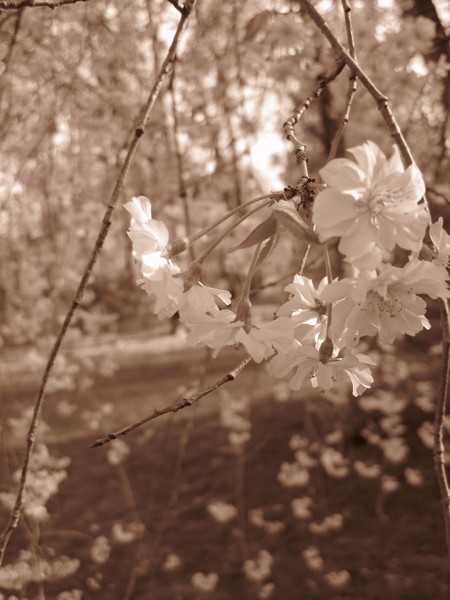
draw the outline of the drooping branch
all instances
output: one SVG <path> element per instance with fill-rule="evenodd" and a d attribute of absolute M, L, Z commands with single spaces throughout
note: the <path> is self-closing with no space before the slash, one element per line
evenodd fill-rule
<path fill-rule="evenodd" d="M 19 521 L 28 474 L 30 461 L 35 442 L 48 380 L 54 366 L 59 350 L 75 314 L 80 304 L 94 267 L 111 225 L 112 214 L 121 193 L 140 139 L 145 131 L 150 115 L 164 83 L 172 69 L 179 43 L 186 26 L 188 18 L 196 0 L 190 0 L 184 4 L 185 9 L 182 14 L 169 49 L 146 102 L 141 112 L 140 120 L 134 130 L 134 134 L 118 176 L 117 180 L 104 216 L 96 242 L 73 299 L 70 307 L 52 348 L 45 368 L 35 404 L 31 423 L 27 436 L 27 446 L 24 457 L 19 485 L 14 506 L 6 526 L 0 537 L 0 567 L 10 538 Z"/>
<path fill-rule="evenodd" d="M 446 412 L 446 405 L 449 392 L 450 364 L 450 322 L 449 307 L 446 300 L 441 300 L 441 313 L 443 337 L 443 359 L 441 381 L 441 388 L 435 409 L 434 430 L 434 445 L 433 449 L 435 466 L 437 472 L 443 510 L 446 542 L 448 555 L 450 556 L 450 490 L 447 477 L 445 462 L 444 429 L 443 425 Z"/>
<path fill-rule="evenodd" d="M 55 0 L 55 2 L 50 2 L 46 0 L 0 0 L 0 9 L 19 9 L 28 7 L 32 8 L 41 7 L 45 7 L 53 9 L 66 5 L 71 5 L 80 2 L 87 2 L 90 0 Z"/>
<path fill-rule="evenodd" d="M 104 437 L 96 440 L 91 446 L 91 448 L 99 447 L 121 436 L 125 436 L 135 429 L 163 415 L 176 412 L 194 404 L 199 400 L 217 389 L 228 382 L 233 381 L 248 364 L 251 360 L 251 357 L 247 357 L 224 376 L 213 384 L 190 396 L 160 409 L 156 409 L 149 415 L 141 419 L 114 432 L 110 433 Z"/>

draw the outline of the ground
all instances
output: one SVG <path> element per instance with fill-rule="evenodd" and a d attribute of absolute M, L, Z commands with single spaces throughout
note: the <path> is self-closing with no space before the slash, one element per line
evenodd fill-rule
<path fill-rule="evenodd" d="M 94 385 L 85 391 L 59 391 L 48 396 L 44 413 L 46 427 L 38 442 L 45 442 L 52 456 L 70 458 L 66 477 L 47 504 L 49 519 L 38 526 L 32 519 L 23 518 L 9 548 L 5 563 L 13 562 L 20 548 L 33 547 L 38 555 L 47 559 L 64 555 L 81 561 L 75 573 L 41 585 L 32 582 L 22 591 L 4 588 L 4 598 L 91 599 L 135 598 L 164 600 L 273 598 L 282 600 L 317 599 L 448 599 L 450 590 L 441 508 L 432 455 L 417 433 L 424 421 L 433 419 L 416 398 L 438 392 L 439 358 L 435 340 L 425 335 L 382 356 L 378 382 L 383 391 L 406 401 L 397 426 L 406 428 L 400 436 L 408 448 L 407 459 L 390 462 L 367 438 L 366 431 L 381 432 L 384 415 L 380 410 L 366 410 L 355 399 L 326 398 L 308 389 L 287 397 L 286 388 L 274 388 L 261 366 L 248 367 L 236 381 L 174 415 L 164 416 L 134 431 L 121 441 L 94 449 L 89 447 L 97 437 L 150 413 L 155 406 L 163 406 L 182 396 L 186 387 L 216 380 L 239 361 L 240 354 L 231 350 L 215 361 L 207 358 L 204 350 L 188 350 L 180 338 L 150 340 L 143 335 L 115 344 L 94 342 L 83 347 L 83 356 L 110 356 L 118 368 L 112 377 L 94 375 Z M 20 371 L 17 361 L 10 363 L 11 376 L 3 387 L 3 422 L 11 424 L 32 401 L 36 378 L 29 372 L 22 385 L 13 374 Z M 248 398 L 243 415 L 251 426 L 251 439 L 240 447 L 230 445 L 229 430 L 219 409 L 233 398 Z M 1 465 L 2 491 L 9 488 L 10 474 L 19 464 L 24 445 L 22 418 L 2 439 L 6 447 Z M 307 453 L 316 464 L 309 466 L 307 483 L 291 487 L 277 477 L 282 463 L 296 464 L 294 435 L 299 445 L 308 440 Z M 380 478 L 370 479 L 358 476 L 352 466 L 358 460 L 380 464 L 384 474 L 396 477 L 400 488 L 392 493 L 381 492 Z M 340 478 L 323 468 L 321 458 L 324 448 L 333 448 L 349 460 L 349 474 Z M 249 562 L 265 549 L 274 558 L 270 574 L 252 582 Z M 207 507 L 217 501 L 236 506 L 239 513 L 223 524 L 212 517 Z M 311 517 L 304 520 L 293 515 L 292 499 L 311 497 Z M 418 488 L 406 482 L 405 467 L 419 471 L 423 480 Z M 321 532 L 320 525 L 329 515 L 341 515 L 341 525 Z M 304 556 L 316 547 L 323 562 L 315 568 Z M 200 591 L 212 584 L 209 574 L 219 575 L 213 591 Z M 326 435 L 341 432 L 334 440 Z M 259 509 L 260 521 L 251 510 Z M 393 435 L 385 428 L 386 439 Z"/>

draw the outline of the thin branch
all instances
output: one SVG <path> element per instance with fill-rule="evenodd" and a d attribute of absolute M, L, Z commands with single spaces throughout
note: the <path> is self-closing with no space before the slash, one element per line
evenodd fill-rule
<path fill-rule="evenodd" d="M 212 385 L 186 398 L 160 409 L 156 409 L 149 415 L 138 421 L 126 426 L 115 432 L 110 433 L 104 437 L 96 440 L 91 446 L 91 448 L 99 447 L 121 436 L 125 436 L 135 429 L 161 416 L 170 413 L 175 413 L 185 408 L 194 404 L 201 398 L 206 396 L 228 382 L 233 381 L 248 364 L 251 360 L 251 357 L 247 357 L 242 361 L 232 370 Z"/>
<path fill-rule="evenodd" d="M 319 98 L 324 88 L 340 74 L 344 67 L 344 62 L 340 59 L 329 76 L 320 76 L 315 89 L 307 98 L 300 107 L 295 110 L 293 114 L 289 117 L 283 125 L 287 140 L 292 142 L 295 147 L 296 158 L 297 164 L 300 168 L 302 177 L 308 178 L 308 174 L 306 154 L 306 144 L 298 139 L 295 134 L 295 126 L 300 120 L 313 101 Z"/>
<path fill-rule="evenodd" d="M 3 72 L 3 76 L 7 72 L 9 65 L 10 60 L 15 46 L 17 44 L 17 40 L 23 15 L 23 9 L 19 9 L 18 11 L 13 33 L 7 52 L 5 56 L 2 60 L 5 66 Z"/>
<path fill-rule="evenodd" d="M 330 149 L 328 160 L 329 161 L 335 158 L 346 126 L 349 120 L 352 103 L 357 89 L 357 79 L 356 75 L 352 73 L 349 78 L 345 103 L 345 107 L 343 116 L 339 126 L 333 138 Z M 350 55 L 353 59 L 356 59 L 355 47 L 353 30 L 351 18 L 351 8 L 349 0 L 342 0 L 347 37 L 347 41 Z"/>
<path fill-rule="evenodd" d="M 313 101 L 319 98 L 324 88 L 340 74 L 344 67 L 344 61 L 340 60 L 336 65 L 333 71 L 327 76 L 319 76 L 316 88 L 307 98 L 300 107 L 298 107 L 283 125 L 283 127 L 287 140 L 292 142 L 297 147 L 301 147 L 306 148 L 306 144 L 298 140 L 295 134 L 294 127 L 300 120 L 304 113 L 309 107 Z"/>
<path fill-rule="evenodd" d="M 120 195 L 139 141 L 145 131 L 151 112 L 160 93 L 164 82 L 171 71 L 180 39 L 184 31 L 190 10 L 181 16 L 171 44 L 142 112 L 142 117 L 134 131 L 134 136 L 130 144 L 104 216 L 98 236 L 90 258 L 81 279 L 73 300 L 60 331 L 52 348 L 43 375 L 42 380 L 34 408 L 31 424 L 27 436 L 27 445 L 16 500 L 7 525 L 0 537 L 0 566 L 1 566 L 8 542 L 19 521 L 22 507 L 30 460 L 34 447 L 48 380 L 60 348 L 75 313 L 81 302 L 86 287 L 112 222 L 111 217 Z M 184 6 L 193 7 L 195 0 Z"/>
<path fill-rule="evenodd" d="M 11 1 L 0 0 L 0 9 L 19 9 L 27 7 L 33 8 L 38 7 L 45 7 L 53 9 L 66 5 L 74 4 L 80 2 L 87 2 L 90 0 L 55 0 L 55 2 L 49 2 L 46 0 L 9 0 Z"/>
<path fill-rule="evenodd" d="M 406 141 L 394 116 L 389 106 L 388 99 L 375 85 L 356 61 L 350 55 L 345 49 L 333 33 L 323 18 L 311 3 L 310 0 L 299 0 L 300 4 L 305 10 L 328 41 L 337 54 L 347 65 L 353 74 L 357 76 L 358 78 L 374 99 L 381 114 L 387 126 L 391 136 L 397 144 L 399 148 L 406 166 L 413 164 L 413 157 Z"/>
<path fill-rule="evenodd" d="M 173 138 L 178 184 L 178 194 L 181 199 L 184 213 L 185 228 L 186 236 L 189 237 L 192 235 L 192 228 L 190 214 L 189 204 L 185 182 L 183 163 L 183 159 L 180 148 L 179 139 L 179 123 L 176 104 L 176 91 L 175 89 L 176 83 L 175 79 L 176 75 L 176 69 L 174 64 L 174 66 L 169 86 L 172 121 L 173 131 Z M 192 244 L 188 248 L 191 262 L 195 260 L 195 255 Z"/>
<path fill-rule="evenodd" d="M 445 461 L 445 449 L 443 437 L 444 433 L 444 429 L 443 425 L 446 412 L 446 405 L 449 393 L 450 361 L 450 339 L 449 308 L 446 300 L 440 300 L 443 337 L 442 341 L 443 347 L 442 353 L 443 357 L 441 384 L 441 388 L 435 411 L 434 428 L 434 443 L 433 452 L 436 471 L 439 485 L 444 518 L 445 535 L 448 555 L 450 556 L 450 491 L 446 472 Z"/>
<path fill-rule="evenodd" d="M 184 8 L 183 4 L 177 0 L 168 0 L 169 3 L 173 6 L 182 14 L 183 14 Z"/>

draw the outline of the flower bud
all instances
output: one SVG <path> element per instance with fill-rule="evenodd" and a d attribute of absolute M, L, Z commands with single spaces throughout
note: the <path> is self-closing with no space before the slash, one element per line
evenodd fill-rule
<path fill-rule="evenodd" d="M 332 356 L 334 348 L 334 345 L 332 341 L 328 336 L 321 345 L 319 351 L 319 360 L 324 364 L 326 364 Z"/>
<path fill-rule="evenodd" d="M 169 258 L 178 254 L 179 254 L 188 248 L 190 244 L 189 238 L 185 237 L 181 237 L 183 238 L 178 238 L 169 243 L 166 250 Z"/>

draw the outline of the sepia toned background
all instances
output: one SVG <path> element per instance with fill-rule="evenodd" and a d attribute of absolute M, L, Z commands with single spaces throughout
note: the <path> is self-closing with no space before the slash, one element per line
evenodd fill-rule
<path fill-rule="evenodd" d="M 112 214 L 112 224 L 50 375 L 30 469 L 22 517 L 10 540 L 0 574 L 0 599 L 260 599 L 447 599 L 450 591 L 440 495 L 433 465 L 433 416 L 440 375 L 441 334 L 437 302 L 428 305 L 431 330 L 384 348 L 371 341 L 365 348 L 377 362 L 374 388 L 355 401 L 346 387 L 321 395 L 309 387 L 292 393 L 284 380 L 271 380 L 263 365 L 250 364 L 236 379 L 184 410 L 161 417 L 100 448 L 89 447 L 97 439 L 218 381 L 246 355 L 239 349 L 227 348 L 214 360 L 207 349 L 188 346 L 184 327 L 174 319 L 158 320 L 144 291 L 135 282 L 139 276 L 128 239 L 129 215 L 121 206 L 135 195 L 151 198 L 154 217 L 167 223 L 172 238 L 195 232 L 253 197 L 297 184 L 298 174 L 292 146 L 285 141 L 282 124 L 335 66 L 329 45 L 295 1 L 197 0 L 178 48 L 174 69 L 167 74 Z M 166 56 L 181 15 L 175 3 L 164 0 L 86 0 L 49 7 L 3 1 L 0 10 L 0 527 L 6 526 L 15 499 L 33 408 L 47 360 L 96 242 L 102 220 L 147 99 Z M 449 192 L 450 8 L 445 0 L 356 0 L 350 3 L 358 61 L 386 95 L 424 176 L 433 217 L 447 217 Z M 318 178 L 344 111 L 349 72 L 345 71 L 321 93 L 303 117 L 298 134 L 307 146 L 310 176 Z M 286 296 L 282 291 L 298 268 L 299 243 L 287 238 L 259 271 L 252 295 L 256 312 L 270 317 Z M 236 296 L 248 268 L 248 249 L 230 252 L 260 221 L 252 216 L 217 249 L 204 274 L 208 285 L 227 288 Z M 338 152 L 371 139 L 389 155 L 393 144 L 371 96 L 359 86 Z M 342 41 L 346 34 L 341 2 L 321 0 L 314 4 Z M 322 260 L 312 252 L 305 272 L 316 281 L 323 276 Z M 186 252 L 178 262 L 185 269 L 193 258 Z M 336 273 L 343 269 L 336 251 L 332 257 Z"/>

